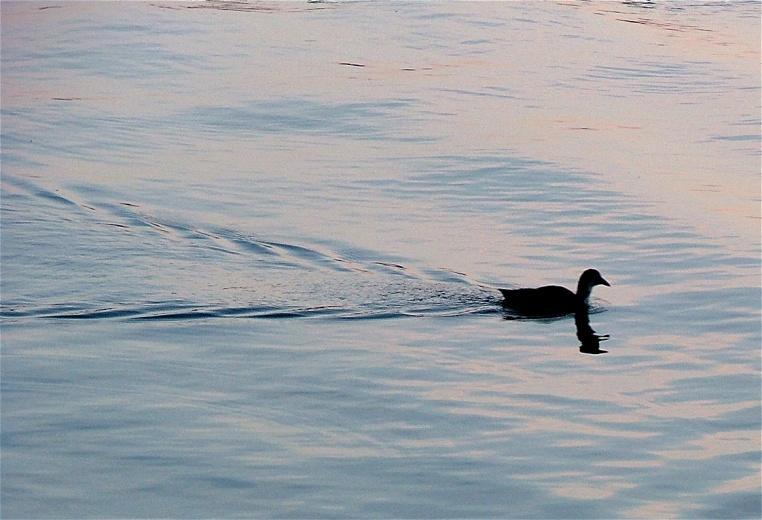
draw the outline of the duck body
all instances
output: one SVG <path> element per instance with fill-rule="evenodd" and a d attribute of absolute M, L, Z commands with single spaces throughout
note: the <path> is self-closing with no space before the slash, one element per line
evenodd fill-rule
<path fill-rule="evenodd" d="M 499 289 L 504 298 L 502 306 L 522 315 L 533 317 L 540 317 L 561 316 L 587 310 L 588 301 L 592 288 L 596 285 L 611 285 L 594 269 L 588 269 L 582 273 L 579 280 L 576 293 L 564 287 L 552 285 L 535 288 L 509 289 Z"/>
<path fill-rule="evenodd" d="M 503 306 L 511 309 L 521 314 L 529 316 L 560 316 L 576 312 L 585 302 L 580 302 L 575 293 L 564 287 L 552 285 L 535 288 L 509 289 L 499 289 L 504 298 Z"/>

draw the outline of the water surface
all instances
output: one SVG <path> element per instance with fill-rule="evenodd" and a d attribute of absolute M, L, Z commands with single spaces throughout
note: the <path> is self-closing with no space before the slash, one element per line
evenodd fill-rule
<path fill-rule="evenodd" d="M 475 3 L 2 3 L 2 514 L 8 518 L 155 517 L 459 517 L 546 518 L 676 517 L 751 518 L 760 517 L 760 135 L 759 4 L 611 2 Z M 502 311 L 495 288 L 574 283 L 582 270 L 594 265 L 614 286 L 596 288 L 589 326 L 610 338 L 600 343 L 600 356 L 581 352 L 575 317 L 528 321 Z"/>

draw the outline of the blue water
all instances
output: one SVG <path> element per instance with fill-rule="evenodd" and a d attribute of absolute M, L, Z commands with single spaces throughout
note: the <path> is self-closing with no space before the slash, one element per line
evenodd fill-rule
<path fill-rule="evenodd" d="M 2 308 L 2 514 L 3 518 L 210 517 L 381 518 L 758 518 L 762 513 L 760 486 L 760 135 L 759 4 L 755 2 L 406 3 L 2 3 Z M 613 286 L 594 290 L 589 326 L 608 337 L 594 356 L 581 346 L 574 317 L 526 320 L 501 308 L 498 288 L 561 284 L 571 288 L 586 267 L 596 267 Z"/>

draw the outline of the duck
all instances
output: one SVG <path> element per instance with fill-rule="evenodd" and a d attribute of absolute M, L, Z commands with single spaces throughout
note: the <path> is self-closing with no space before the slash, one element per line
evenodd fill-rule
<path fill-rule="evenodd" d="M 579 279 L 576 293 L 564 287 L 553 285 L 536 288 L 504 289 L 498 289 L 504 297 L 503 307 L 526 316 L 538 317 L 563 316 L 569 314 L 576 313 L 581 310 L 587 310 L 589 297 L 593 288 L 598 285 L 604 285 L 610 287 L 610 283 L 603 278 L 597 269 L 591 269 L 584 270 Z"/>

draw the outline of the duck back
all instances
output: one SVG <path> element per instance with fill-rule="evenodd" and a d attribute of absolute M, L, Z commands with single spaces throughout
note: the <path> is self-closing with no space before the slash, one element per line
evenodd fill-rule
<path fill-rule="evenodd" d="M 556 286 L 545 286 L 540 288 L 524 289 L 499 289 L 504 297 L 503 306 L 524 315 L 531 316 L 559 316 L 575 312 L 579 306 L 578 298 L 574 293 L 564 287 Z"/>

